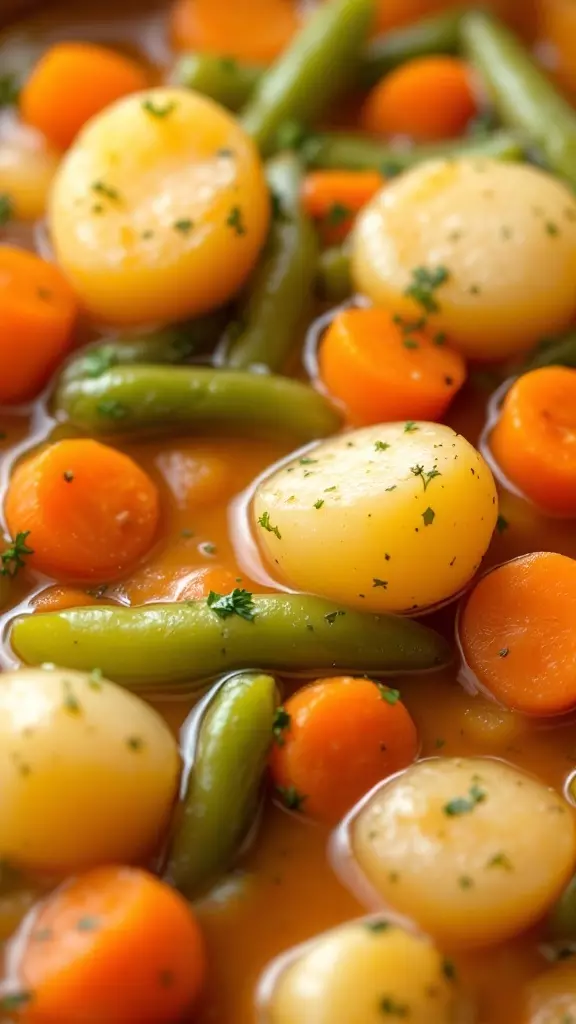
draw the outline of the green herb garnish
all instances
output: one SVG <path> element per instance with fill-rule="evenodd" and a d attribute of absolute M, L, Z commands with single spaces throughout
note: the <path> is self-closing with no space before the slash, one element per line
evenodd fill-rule
<path fill-rule="evenodd" d="M 412 270 L 412 281 L 404 293 L 420 305 L 421 305 L 427 314 L 438 312 L 440 308 L 434 293 L 438 288 L 449 279 L 449 271 L 443 266 L 432 268 L 420 266 Z"/>
<path fill-rule="evenodd" d="M 264 529 L 268 532 L 274 533 L 278 540 L 282 539 L 281 538 L 281 534 L 278 527 L 274 526 L 270 523 L 270 515 L 268 511 L 264 511 L 258 520 L 258 524 Z"/>
<path fill-rule="evenodd" d="M 221 595 L 210 590 L 207 600 L 207 606 L 221 618 L 224 619 L 235 615 L 247 621 L 252 622 L 258 613 L 251 593 L 243 589 L 235 588 L 232 592 L 226 595 Z"/>
<path fill-rule="evenodd" d="M 34 554 L 34 549 L 30 548 L 26 542 L 31 531 L 17 532 L 15 538 L 0 556 L 1 567 L 0 571 L 0 575 L 14 578 L 20 570 L 25 567 L 25 561 L 26 557 Z"/>

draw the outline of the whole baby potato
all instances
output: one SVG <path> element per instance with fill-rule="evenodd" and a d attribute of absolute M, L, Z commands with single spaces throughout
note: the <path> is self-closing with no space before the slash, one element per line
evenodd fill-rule
<path fill-rule="evenodd" d="M 179 781 L 180 763 L 177 745 L 165 722 L 150 706 L 124 689 L 93 674 L 50 668 L 20 670 L 0 675 L 0 787 L 2 794 L 0 821 L 0 857 L 19 867 L 45 872 L 69 873 L 103 863 L 133 863 L 153 853 L 167 824 Z"/>
<path fill-rule="evenodd" d="M 414 613 L 455 596 L 473 576 L 488 546 L 497 520 L 497 498 L 493 477 L 483 458 L 463 436 L 444 425 L 423 422 L 380 424 L 335 437 L 293 459 L 258 485 L 252 508 L 254 529 L 260 547 L 273 575 L 293 589 L 315 593 L 365 611 Z"/>
<path fill-rule="evenodd" d="M 464 354 L 478 360 L 501 360 L 528 349 L 543 337 L 568 327 L 576 311 L 576 200 L 569 188 L 550 174 L 530 166 L 476 158 L 427 161 L 386 185 L 358 216 L 353 235 L 353 275 L 356 288 L 374 301 L 410 318 L 419 313 L 429 315 L 431 325 L 447 333 L 450 342 Z M 415 284 L 412 296 L 406 293 Z"/>

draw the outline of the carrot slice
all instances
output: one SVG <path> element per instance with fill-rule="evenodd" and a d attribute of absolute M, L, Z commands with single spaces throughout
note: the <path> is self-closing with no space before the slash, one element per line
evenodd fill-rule
<path fill-rule="evenodd" d="M 544 716 L 561 715 L 576 706 L 576 628 L 576 561 L 556 553 L 536 552 L 515 559 L 493 570 L 481 579 L 462 605 L 459 620 L 459 637 L 465 662 L 482 688 L 506 707 L 530 715 Z"/>
<path fill-rule="evenodd" d="M 499 419 L 490 436 L 490 447 L 497 461 L 509 480 L 537 505 L 545 511 L 556 514 L 576 515 L 576 370 L 567 367 L 551 366 L 532 371 L 521 376 L 510 388 L 504 400 Z"/>
<path fill-rule="evenodd" d="M 266 64 L 273 60 L 288 44 L 300 25 L 302 19 L 297 4 L 292 0 L 236 0 L 232 3 L 228 0 L 177 0 L 172 10 L 171 23 L 171 35 L 174 48 L 183 50 L 190 49 L 224 55 L 246 61 Z"/>
<path fill-rule="evenodd" d="M 110 599 L 106 600 L 79 588 L 55 585 L 40 592 L 31 602 L 35 613 L 55 612 L 71 608 L 110 603 Z"/>
<path fill-rule="evenodd" d="M 350 232 L 356 214 L 385 184 L 384 176 L 375 171 L 349 171 L 328 170 L 310 172 L 305 177 L 302 188 L 302 204 L 308 216 L 320 222 L 325 244 L 337 244 Z"/>
<path fill-rule="evenodd" d="M 19 1019 L 23 1024 L 77 1024 L 88 1019 L 113 1024 L 171 1024 L 193 1006 L 207 972 L 203 939 L 192 910 L 180 895 L 144 870 L 119 867 L 103 867 L 89 872 L 63 885 L 40 907 L 32 929 L 28 934 L 24 928 L 18 974 L 22 986 Z"/>
<path fill-rule="evenodd" d="M 221 594 L 228 594 L 236 588 L 241 587 L 242 583 L 238 581 L 238 577 L 233 575 L 230 571 L 221 566 L 216 566 L 205 569 L 199 569 L 186 580 L 178 594 L 178 600 L 197 600 L 208 596 L 212 591 Z"/>
<path fill-rule="evenodd" d="M 418 141 L 435 141 L 461 134 L 478 109 L 468 66 L 461 60 L 448 56 L 416 58 L 402 65 L 380 81 L 367 97 L 361 113 L 362 125 L 367 132 L 388 135 L 406 135 Z"/>
<path fill-rule="evenodd" d="M 445 344 L 441 336 L 426 334 L 421 322 L 412 322 L 394 317 L 387 309 L 345 309 L 335 317 L 320 346 L 319 359 L 321 379 L 331 394 L 345 404 L 351 424 L 359 426 L 381 422 L 407 419 L 440 420 L 454 396 L 465 380 L 466 370 L 462 356 Z"/>
<path fill-rule="evenodd" d="M 107 446 L 88 439 L 59 441 L 16 467 L 8 488 L 5 506 L 6 519 L 12 536 L 29 530 L 27 544 L 34 550 L 28 564 L 45 573 L 59 577 L 105 581 L 120 575 L 146 553 L 153 541 L 159 523 L 159 500 L 156 486 L 143 470 L 127 456 Z"/>
<path fill-rule="evenodd" d="M 149 84 L 148 77 L 143 67 L 127 57 L 107 48 L 80 42 L 64 42 L 51 47 L 38 62 L 20 95 L 20 110 L 23 120 L 42 131 L 51 142 L 62 148 L 67 148 L 87 121 L 114 101 L 130 93 L 145 89 Z"/>
<path fill-rule="evenodd" d="M 419 750 L 416 728 L 397 691 L 362 678 L 337 677 L 319 681 L 297 692 L 277 713 L 276 738 L 270 761 L 272 778 L 279 794 L 290 809 L 299 809 L 314 818 L 335 823 L 377 782 L 410 764 Z"/>
<path fill-rule="evenodd" d="M 8 246 L 0 246 L 0 363 L 2 370 L 0 377 L 0 402 L 12 403 L 26 400 L 36 395 L 70 346 L 78 307 L 71 287 L 56 266 L 30 253 Z"/>

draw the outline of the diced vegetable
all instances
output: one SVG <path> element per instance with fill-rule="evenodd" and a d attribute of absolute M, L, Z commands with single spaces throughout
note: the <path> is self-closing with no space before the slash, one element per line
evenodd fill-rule
<path fill-rule="evenodd" d="M 400 926 L 395 919 L 382 916 L 357 920 L 341 926 L 290 952 L 288 962 L 274 962 L 261 983 L 261 991 L 266 995 L 265 1024 L 360 1024 L 380 1024 L 384 1020 L 408 1019 L 413 1024 L 451 1024 L 462 1019 L 460 989 L 451 964 L 428 938 Z"/>
<path fill-rule="evenodd" d="M 196 692 L 205 680 L 230 670 L 252 667 L 255 662 L 275 671 L 316 673 L 320 670 L 347 669 L 352 663 L 357 670 L 385 675 L 402 671 L 416 671 L 447 664 L 452 656 L 449 646 L 437 632 L 410 620 L 386 615 L 363 615 L 319 598 L 289 595 L 252 596 L 253 617 L 250 622 L 234 613 L 224 619 L 204 601 L 139 608 L 83 608 L 51 615 L 21 617 L 13 626 L 12 639 L 15 650 L 26 664 L 53 662 L 89 670 L 97 664 L 106 674 L 141 692 L 161 687 L 164 692 Z"/>
<path fill-rule="evenodd" d="M 401 700 L 399 691 L 364 678 L 339 677 L 320 681 L 297 692 L 279 710 L 279 724 L 275 732 L 275 742 L 271 756 L 271 772 L 277 795 L 287 807 L 301 811 L 308 816 L 334 824 L 367 792 L 378 782 L 410 764 L 418 753 L 418 738 L 415 725 Z"/>
<path fill-rule="evenodd" d="M 433 758 L 419 763 L 373 793 L 348 822 L 350 849 L 354 864 L 341 860 L 340 873 L 351 871 L 352 885 L 360 871 L 380 901 L 418 922 L 423 929 L 445 943 L 475 946 L 495 944 L 526 929 L 547 910 L 571 875 L 576 855 L 576 828 L 569 807 L 557 792 L 503 761 L 490 758 Z"/>
<path fill-rule="evenodd" d="M 32 72 L 20 95 L 20 112 L 24 120 L 44 133 L 53 144 L 63 149 L 71 145 L 78 133 L 89 120 L 115 101 L 131 93 L 147 89 L 148 76 L 144 68 L 133 60 L 110 49 L 83 42 L 61 42 L 48 49 Z"/>
<path fill-rule="evenodd" d="M 513 383 L 504 398 L 499 417 L 490 435 L 489 444 L 495 458 L 508 480 L 539 507 L 549 513 L 572 516 L 576 515 L 576 456 L 573 441 L 576 424 L 576 369 L 554 366 L 549 366 L 524 374 Z"/>
<path fill-rule="evenodd" d="M 441 420 L 454 396 L 463 384 L 466 376 L 465 362 L 461 355 L 447 344 L 443 335 L 427 331 L 425 319 L 421 317 L 404 318 L 396 317 L 385 309 L 361 308 L 341 311 L 335 317 L 321 343 L 319 355 L 320 376 L 329 393 L 345 405 L 350 423 L 359 426 L 402 419 Z"/>
<path fill-rule="evenodd" d="M 0 676 L 0 772 L 4 806 L 0 823 L 0 852 L 3 859 L 24 869 L 64 874 L 102 863 L 135 862 L 154 853 L 166 827 L 177 787 L 180 767 L 177 746 L 165 722 L 149 705 L 104 679 L 98 671 L 86 675 L 59 669 L 23 669 Z"/>
<path fill-rule="evenodd" d="M 173 8 L 171 19 L 171 36 L 176 49 L 189 49 L 225 55 L 224 59 L 232 60 L 237 59 L 266 63 L 276 57 L 289 43 L 301 20 L 297 5 L 290 0 L 236 0 L 232 3 L 227 0 L 177 0 Z"/>
<path fill-rule="evenodd" d="M 125 867 L 101 867 L 66 882 L 38 907 L 33 922 L 27 922 L 18 938 L 17 968 L 22 988 L 15 990 L 14 1006 L 21 1024 L 45 1024 L 52 1020 L 64 1024 L 78 1024 L 88 1009 L 94 1019 L 113 1024 L 139 1020 L 148 1024 L 171 1024 L 190 1011 L 198 996 L 206 975 L 206 955 L 202 935 L 191 908 L 177 893 L 143 870 Z"/>
<path fill-rule="evenodd" d="M 494 569 L 480 580 L 463 603 L 459 619 L 459 636 L 463 657 L 474 681 L 486 692 L 506 707 L 531 715 L 546 716 L 563 714 L 576 706 L 576 681 L 573 670 L 576 653 L 576 637 L 572 628 L 576 611 L 576 561 L 558 553 L 537 552 L 521 556 Z"/>
<path fill-rule="evenodd" d="M 269 220 L 269 197 L 260 161 L 251 140 L 228 113 L 208 99 L 184 89 L 154 89 L 119 101 L 90 122 L 64 159 L 54 183 L 49 213 L 50 227 L 57 257 L 89 311 L 97 318 L 125 325 L 171 321 L 200 315 L 218 307 L 238 292 L 253 269 L 265 239 Z"/>
<path fill-rule="evenodd" d="M 451 342 L 469 357 L 485 360 L 503 359 L 526 350 L 543 336 L 566 328 L 576 312 L 576 201 L 567 187 L 537 168 L 486 160 L 460 160 L 429 162 L 391 183 L 359 214 L 353 235 L 353 275 L 356 287 L 375 301 L 409 318 L 426 312 L 434 329 L 446 332 Z"/>
<path fill-rule="evenodd" d="M 106 581 L 121 575 L 151 548 L 159 523 L 159 498 L 156 486 L 144 471 L 127 455 L 89 439 L 67 439 L 50 445 L 17 466 L 10 481 L 5 501 L 5 515 L 12 537 L 26 533 L 28 547 L 32 548 L 28 563 L 40 571 L 59 577 L 100 581 Z"/>
<path fill-rule="evenodd" d="M 198 727 L 198 735 L 187 736 L 184 752 L 191 760 L 192 768 L 169 851 L 166 872 L 168 879 L 191 899 L 229 868 L 254 823 L 260 798 L 268 751 L 271 745 L 277 694 L 275 680 L 269 675 L 243 673 L 226 680 L 212 698 Z"/>
<path fill-rule="evenodd" d="M 291 587 L 371 612 L 393 611 L 413 613 L 454 597 L 475 573 L 488 546 L 497 519 L 495 482 L 480 454 L 452 428 L 431 423 L 407 421 L 369 427 L 328 440 L 287 463 L 259 484 L 253 501 L 252 518 L 255 536 L 273 574 Z"/>

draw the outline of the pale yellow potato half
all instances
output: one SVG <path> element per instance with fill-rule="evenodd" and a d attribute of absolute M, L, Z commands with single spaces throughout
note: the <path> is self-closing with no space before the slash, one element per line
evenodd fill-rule
<path fill-rule="evenodd" d="M 273 576 L 293 589 L 314 593 L 363 610 L 416 613 L 456 595 L 475 573 L 488 546 L 497 520 L 497 500 L 494 479 L 484 459 L 464 437 L 444 425 L 423 422 L 380 424 L 329 439 L 286 464 L 258 485 L 252 508 L 254 533 Z"/>
<path fill-rule="evenodd" d="M 524 1013 L 521 1019 L 521 1024 L 569 1024 L 576 1019 L 576 964 L 571 960 L 565 963 L 561 963 L 545 971 L 533 980 L 526 990 L 524 998 Z"/>
<path fill-rule="evenodd" d="M 447 280 L 431 292 L 438 309 L 430 315 L 430 325 L 447 333 L 450 342 L 468 357 L 480 360 L 503 359 L 528 349 L 543 337 L 569 326 L 576 310 L 576 199 L 568 187 L 546 172 L 530 166 L 485 159 L 468 159 L 427 161 L 386 185 L 358 216 L 353 235 L 353 276 L 356 287 L 376 304 L 393 308 L 397 312 L 411 317 L 426 310 L 406 294 L 419 267 L 432 273 L 443 267 L 447 273 Z"/>

